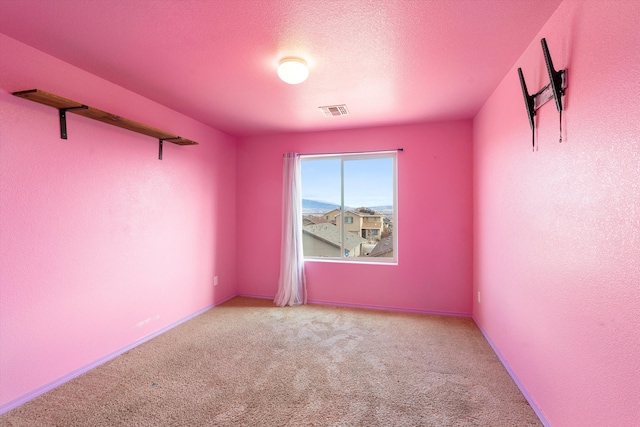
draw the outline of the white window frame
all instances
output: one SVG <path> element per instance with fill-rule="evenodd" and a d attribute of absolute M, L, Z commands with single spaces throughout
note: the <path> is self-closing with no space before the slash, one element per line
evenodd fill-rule
<path fill-rule="evenodd" d="M 393 214 L 392 218 L 393 230 L 392 234 L 393 242 L 393 257 L 349 257 L 345 256 L 344 245 L 340 249 L 341 257 L 320 257 L 304 256 L 305 262 L 309 261 L 316 262 L 331 262 L 365 264 L 375 264 L 398 265 L 398 196 L 397 180 L 398 172 L 398 161 L 397 150 L 392 151 L 380 151 L 376 152 L 323 154 L 304 155 L 300 155 L 301 161 L 325 158 L 337 158 L 341 160 L 341 190 L 340 211 L 339 215 L 343 224 L 346 219 L 344 205 L 344 164 L 345 160 L 366 160 L 378 158 L 392 158 L 393 170 L 392 176 L 393 182 Z M 341 225 L 341 242 L 345 241 L 344 235 L 346 227 Z M 383 221 L 382 216 L 379 220 Z"/>

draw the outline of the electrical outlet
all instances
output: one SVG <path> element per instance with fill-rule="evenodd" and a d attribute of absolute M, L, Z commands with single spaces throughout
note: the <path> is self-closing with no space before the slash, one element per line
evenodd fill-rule
<path fill-rule="evenodd" d="M 477 295 L 478 303 L 482 302 L 481 301 L 480 291 L 478 291 Z"/>
<path fill-rule="evenodd" d="M 219 282 L 218 276 L 214 276 L 214 286 L 217 286 Z"/>

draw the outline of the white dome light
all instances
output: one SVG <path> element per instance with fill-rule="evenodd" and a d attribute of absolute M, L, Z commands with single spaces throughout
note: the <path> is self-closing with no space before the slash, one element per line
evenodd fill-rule
<path fill-rule="evenodd" d="M 309 74 L 309 72 L 305 61 L 298 58 L 285 58 L 280 63 L 278 70 L 278 75 L 280 79 L 289 84 L 298 84 L 306 80 Z"/>

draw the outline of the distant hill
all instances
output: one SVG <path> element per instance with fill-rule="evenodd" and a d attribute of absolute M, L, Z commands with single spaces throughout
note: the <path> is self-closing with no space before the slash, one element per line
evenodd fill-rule
<path fill-rule="evenodd" d="M 307 199 L 302 199 L 302 207 L 303 213 L 324 213 L 340 207 L 339 205 L 330 203 Z"/>
<path fill-rule="evenodd" d="M 302 207 L 303 213 L 308 214 L 315 213 L 315 214 L 328 212 L 332 210 L 340 207 L 340 205 L 328 202 L 324 202 L 315 200 L 307 199 L 302 199 Z M 383 213 L 389 213 L 393 211 L 393 205 L 386 205 L 384 206 L 371 206 L 370 208 L 378 212 Z M 355 209 L 347 206 L 345 210 L 350 210 Z"/>

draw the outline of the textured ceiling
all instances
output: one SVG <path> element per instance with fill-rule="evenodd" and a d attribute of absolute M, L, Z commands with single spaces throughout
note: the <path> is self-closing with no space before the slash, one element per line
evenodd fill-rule
<path fill-rule="evenodd" d="M 0 32 L 232 135 L 251 135 L 279 132 L 320 130 L 464 118 L 472 118 L 562 0 L 152 0 L 0 0 Z M 300 85 L 287 85 L 277 78 L 276 69 L 281 57 L 302 56 L 310 66 L 310 78 Z M 351 115 L 325 118 L 317 107 L 345 103 Z"/>

